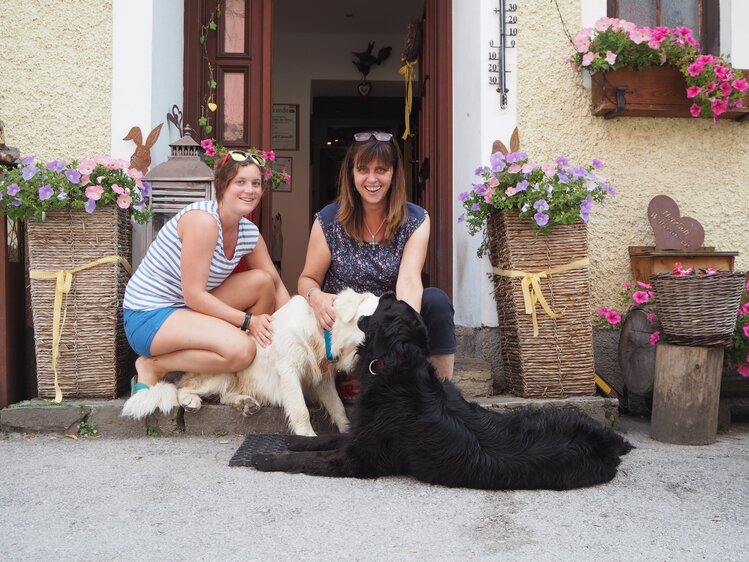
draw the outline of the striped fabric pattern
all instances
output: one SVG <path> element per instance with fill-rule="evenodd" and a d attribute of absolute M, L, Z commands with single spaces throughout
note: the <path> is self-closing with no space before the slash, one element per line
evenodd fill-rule
<path fill-rule="evenodd" d="M 223 235 L 216 201 L 201 201 L 186 206 L 164 225 L 149 248 L 145 257 L 126 287 L 124 302 L 124 308 L 132 310 L 152 310 L 160 308 L 185 306 L 184 297 L 181 283 L 180 266 L 182 242 L 177 233 L 177 225 L 179 220 L 185 213 L 196 210 L 208 212 L 214 217 L 219 226 L 219 234 L 210 267 L 209 275 L 206 289 L 209 291 L 220 285 L 234 269 L 241 258 L 253 251 L 259 238 L 259 231 L 256 225 L 243 217 L 240 222 L 238 240 L 232 260 L 226 258 L 223 247 Z"/>

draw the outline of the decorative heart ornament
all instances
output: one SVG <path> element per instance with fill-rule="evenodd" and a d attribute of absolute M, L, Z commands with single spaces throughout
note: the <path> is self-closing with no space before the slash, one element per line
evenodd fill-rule
<path fill-rule="evenodd" d="M 664 195 L 658 195 L 651 200 L 648 206 L 648 218 L 655 236 L 656 250 L 668 250 L 691 251 L 698 249 L 704 243 L 704 230 L 702 226 L 697 220 L 687 217 L 681 217 L 678 206 L 674 200 Z"/>
<path fill-rule="evenodd" d="M 360 96 L 367 97 L 371 93 L 372 89 L 372 83 L 368 81 L 363 81 L 357 85 L 357 90 Z"/>
<path fill-rule="evenodd" d="M 212 102 L 209 102 L 207 105 L 211 112 L 215 112 L 217 108 L 217 104 Z"/>

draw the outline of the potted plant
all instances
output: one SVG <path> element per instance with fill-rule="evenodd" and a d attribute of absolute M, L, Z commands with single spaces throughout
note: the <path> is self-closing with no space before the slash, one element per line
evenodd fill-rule
<path fill-rule="evenodd" d="M 27 221 L 31 287 L 31 299 L 35 336 L 39 396 L 59 402 L 64 394 L 76 397 L 114 398 L 126 388 L 128 347 L 124 334 L 121 303 L 129 274 L 131 254 L 132 222 L 146 222 L 151 215 L 150 198 L 151 187 L 128 162 L 103 156 L 67 162 L 56 160 L 46 163 L 40 162 L 33 156 L 27 156 L 0 177 L 0 212 L 15 220 Z"/>
<path fill-rule="evenodd" d="M 742 117 L 749 114 L 749 110 L 745 106 L 745 97 L 749 86 L 745 75 L 732 67 L 726 57 L 699 53 L 700 47 L 688 27 L 641 27 L 625 20 L 604 17 L 599 19 L 593 27 L 580 30 L 572 40 L 575 54 L 566 58 L 575 72 L 588 71 L 593 77 L 593 114 L 598 115 L 643 115 L 712 117 L 716 123 L 719 117 Z"/>
<path fill-rule="evenodd" d="M 602 202 L 617 191 L 599 175 L 603 165 L 598 159 L 586 167 L 571 165 L 567 157 L 561 156 L 550 162 L 535 162 L 515 147 L 513 152 L 496 152 L 490 156 L 490 165 L 475 170 L 480 180 L 458 196 L 465 209 L 459 220 L 466 223 L 471 234 L 483 233 L 478 255 L 488 253 L 492 264 L 505 374 L 513 392 L 526 397 L 561 397 L 573 395 L 588 395 L 594 393 L 594 373 L 591 326 L 589 320 L 589 281 L 586 225 L 595 202 Z"/>

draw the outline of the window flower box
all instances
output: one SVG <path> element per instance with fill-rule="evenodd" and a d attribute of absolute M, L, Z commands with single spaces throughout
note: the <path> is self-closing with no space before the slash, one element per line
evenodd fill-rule
<path fill-rule="evenodd" d="M 693 101 L 687 98 L 685 81 L 678 68 L 670 66 L 660 66 L 641 71 L 624 68 L 607 72 L 598 72 L 592 75 L 592 114 L 606 118 L 620 117 L 691 117 L 690 110 Z M 749 117 L 749 107 L 732 109 L 721 115 L 721 119 L 733 119 L 741 122 Z M 749 71 L 743 71 L 745 78 L 749 79 Z"/>

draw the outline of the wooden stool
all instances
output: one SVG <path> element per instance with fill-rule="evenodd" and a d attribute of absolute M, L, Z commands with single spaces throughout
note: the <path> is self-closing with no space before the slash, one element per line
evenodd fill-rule
<path fill-rule="evenodd" d="M 651 428 L 651 438 L 662 442 L 686 445 L 703 445 L 715 442 L 717 433 L 720 387 L 724 350 L 722 346 L 680 346 L 665 344 L 657 344 Z"/>

